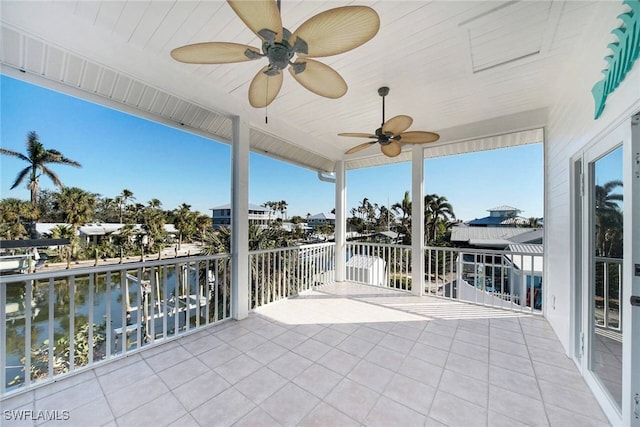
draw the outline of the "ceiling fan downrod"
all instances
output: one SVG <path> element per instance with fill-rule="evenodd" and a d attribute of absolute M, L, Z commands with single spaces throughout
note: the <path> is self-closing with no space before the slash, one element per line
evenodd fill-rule
<path fill-rule="evenodd" d="M 378 93 L 382 98 L 382 119 L 381 126 L 384 125 L 385 121 L 385 96 L 388 95 L 389 91 L 389 87 L 381 87 L 378 89 Z"/>

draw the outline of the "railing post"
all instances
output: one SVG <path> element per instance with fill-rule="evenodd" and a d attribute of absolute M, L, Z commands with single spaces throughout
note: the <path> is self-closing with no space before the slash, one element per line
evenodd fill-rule
<path fill-rule="evenodd" d="M 411 253 L 412 261 L 411 263 L 412 293 L 421 297 L 424 292 L 424 250 L 425 246 L 424 241 L 424 148 L 420 145 L 415 145 L 412 149 L 412 227 L 411 234 L 412 242 Z"/>
<path fill-rule="evenodd" d="M 456 281 L 456 288 L 458 293 L 463 285 L 462 281 L 463 279 L 464 257 L 464 252 L 458 252 L 457 266 Z M 453 298 L 453 283 L 450 286 L 450 297 Z M 460 297 L 457 294 L 456 297 Z"/>
<path fill-rule="evenodd" d="M 345 167 L 343 160 L 338 160 L 336 164 L 335 197 L 335 230 L 334 234 L 335 240 L 335 281 L 340 282 L 345 281 L 346 265 L 346 195 L 347 191 Z"/>
<path fill-rule="evenodd" d="M 248 235 L 248 209 L 249 165 L 249 127 L 245 120 L 236 115 L 233 119 L 232 146 L 232 195 L 231 212 L 232 216 L 231 251 L 232 258 L 231 275 L 231 316 L 237 320 L 247 317 L 249 309 L 248 305 L 249 291 L 249 258 Z"/>

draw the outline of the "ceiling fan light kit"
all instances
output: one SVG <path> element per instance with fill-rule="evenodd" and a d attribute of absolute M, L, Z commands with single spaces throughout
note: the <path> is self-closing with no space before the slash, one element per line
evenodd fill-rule
<path fill-rule="evenodd" d="M 345 152 L 345 154 L 352 154 L 365 149 L 374 144 L 379 142 L 382 153 L 389 157 L 397 157 L 401 152 L 402 148 L 402 144 L 420 144 L 438 141 L 439 137 L 437 133 L 421 131 L 414 131 L 404 132 L 412 125 L 413 120 L 410 116 L 402 115 L 396 116 L 385 122 L 385 98 L 389 92 L 389 88 L 385 86 L 378 89 L 378 93 L 382 98 L 382 123 L 380 128 L 376 129 L 375 134 L 361 133 L 340 133 L 339 136 L 363 138 L 376 139 L 355 146 Z"/>
<path fill-rule="evenodd" d="M 310 59 L 335 55 L 349 51 L 369 41 L 378 32 L 380 24 L 379 16 L 372 8 L 365 6 L 345 6 L 332 9 L 317 14 L 301 24 L 299 28 L 293 33 L 283 27 L 278 4 L 273 0 L 248 1 L 238 0 L 227 0 L 229 5 L 250 30 L 254 32 L 262 41 L 262 52 L 257 48 L 242 44 L 223 42 L 209 42 L 186 45 L 172 50 L 170 55 L 177 61 L 194 64 L 221 64 L 250 61 L 266 57 L 270 63 L 261 69 L 251 82 L 248 94 L 250 105 L 256 108 L 266 107 L 276 98 L 282 85 L 283 76 L 282 72 L 286 67 L 295 80 L 308 90 L 318 95 L 329 98 L 339 98 L 347 92 L 348 86 L 342 77 L 331 67 L 318 61 Z"/>

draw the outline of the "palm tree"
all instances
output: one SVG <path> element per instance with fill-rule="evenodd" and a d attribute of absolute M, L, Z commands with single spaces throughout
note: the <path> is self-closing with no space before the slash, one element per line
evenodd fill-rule
<path fill-rule="evenodd" d="M 148 240 L 147 245 L 150 250 L 157 249 L 159 257 L 164 244 L 164 240 L 167 234 L 164 228 L 165 220 L 166 220 L 164 212 L 160 208 L 162 203 L 157 199 L 152 199 L 142 213 L 142 229 L 146 232 Z"/>
<path fill-rule="evenodd" d="M 184 202 L 178 209 L 174 211 L 175 217 L 174 223 L 175 227 L 178 231 L 179 235 L 178 244 L 178 250 L 180 250 L 183 238 L 193 235 L 196 231 L 197 212 L 193 212 L 189 209 L 192 207 Z"/>
<path fill-rule="evenodd" d="M 207 215 L 199 214 L 200 213 L 196 214 L 198 215 L 196 219 L 196 226 L 199 231 L 202 243 L 204 240 L 203 238 L 206 232 L 206 231 L 212 227 L 212 218 Z"/>
<path fill-rule="evenodd" d="M 614 193 L 615 189 L 623 186 L 623 182 L 619 180 L 612 180 L 601 186 L 595 185 L 595 204 L 596 216 L 595 220 L 596 234 L 596 246 L 598 251 L 601 256 L 621 256 L 622 252 L 622 229 L 623 218 L 622 209 L 619 203 L 623 201 L 623 195 L 619 193 Z"/>
<path fill-rule="evenodd" d="M 63 225 L 59 224 L 51 229 L 51 237 L 55 239 L 68 239 L 72 241 L 75 235 L 74 231 L 72 226 L 67 225 Z M 58 256 L 61 260 L 66 258 L 69 263 L 70 252 L 68 252 L 66 246 L 58 246 Z"/>
<path fill-rule="evenodd" d="M 127 189 L 123 189 L 120 195 L 116 196 L 115 201 L 118 205 L 120 209 L 120 223 L 123 223 L 123 210 L 125 206 L 127 206 L 129 200 L 135 200 L 135 197 L 133 196 L 133 192 Z"/>
<path fill-rule="evenodd" d="M 403 199 L 401 202 L 395 203 L 390 208 L 395 212 L 401 214 L 400 223 L 399 229 L 404 233 L 403 244 L 410 244 L 411 240 L 411 219 L 412 203 L 409 195 L 409 191 L 405 191 Z"/>
<path fill-rule="evenodd" d="M 88 222 L 92 219 L 94 209 L 96 205 L 96 199 L 94 195 L 76 187 L 65 187 L 56 196 L 56 206 L 64 213 L 65 221 L 72 226 L 74 232 L 71 241 L 71 252 L 75 257 L 77 246 L 79 226 Z"/>
<path fill-rule="evenodd" d="M 24 225 L 25 222 L 33 220 L 38 216 L 37 210 L 34 210 L 33 205 L 29 202 L 14 198 L 8 198 L 0 200 L 0 236 L 8 240 L 15 239 L 21 239 L 27 235 L 27 230 Z"/>
<path fill-rule="evenodd" d="M 280 211 L 282 218 L 283 222 L 286 217 L 285 213 L 286 213 L 288 205 L 288 203 L 284 200 L 280 200 L 282 201 L 277 202 L 278 206 L 278 210 Z"/>
<path fill-rule="evenodd" d="M 261 206 L 264 207 L 269 208 L 269 218 L 271 221 L 272 215 L 275 217 L 275 213 L 278 209 L 278 202 L 270 201 L 266 201 L 268 202 L 264 202 Z"/>
<path fill-rule="evenodd" d="M 390 225 L 395 221 L 395 215 L 385 206 L 383 205 L 378 208 L 378 216 L 376 220 L 376 227 L 380 229 L 386 230 L 390 230 Z"/>
<path fill-rule="evenodd" d="M 18 158 L 30 164 L 19 172 L 11 188 L 12 189 L 17 188 L 28 176 L 28 185 L 31 195 L 31 202 L 35 208 L 37 205 L 37 198 L 40 176 L 44 175 L 50 178 L 54 185 L 63 189 L 63 184 L 55 173 L 51 169 L 47 167 L 47 164 L 63 164 L 77 167 L 81 167 L 79 162 L 64 157 L 59 151 L 52 149 L 45 149 L 40 141 L 36 132 L 32 131 L 27 134 L 26 146 L 27 150 L 27 155 L 8 149 L 0 148 L 0 153 Z"/>
<path fill-rule="evenodd" d="M 527 219 L 527 221 L 526 226 L 530 228 L 540 228 L 541 226 L 540 218 L 535 217 L 531 217 Z"/>
<path fill-rule="evenodd" d="M 425 226 L 426 242 L 435 243 L 437 239 L 438 231 L 443 229 L 446 230 L 452 225 L 452 221 L 455 220 L 455 216 L 452 205 L 448 202 L 446 197 L 435 194 L 429 194 L 424 197 L 425 221 Z"/>

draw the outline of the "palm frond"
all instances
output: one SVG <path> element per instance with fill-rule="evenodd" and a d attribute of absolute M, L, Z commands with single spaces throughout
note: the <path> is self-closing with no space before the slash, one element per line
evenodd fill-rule
<path fill-rule="evenodd" d="M 10 156 L 18 158 L 24 161 L 30 162 L 29 158 L 27 157 L 21 153 L 15 151 L 2 148 L 0 148 L 0 154 L 4 154 Z"/>
<path fill-rule="evenodd" d="M 43 164 L 41 166 L 40 164 L 40 169 L 43 173 L 45 175 L 51 179 L 55 186 L 60 188 L 64 186 L 63 185 L 56 173 L 54 172 Z"/>
<path fill-rule="evenodd" d="M 19 172 L 13 184 L 9 189 L 13 189 L 20 185 L 24 179 L 29 173 L 31 169 L 30 165 Z"/>

